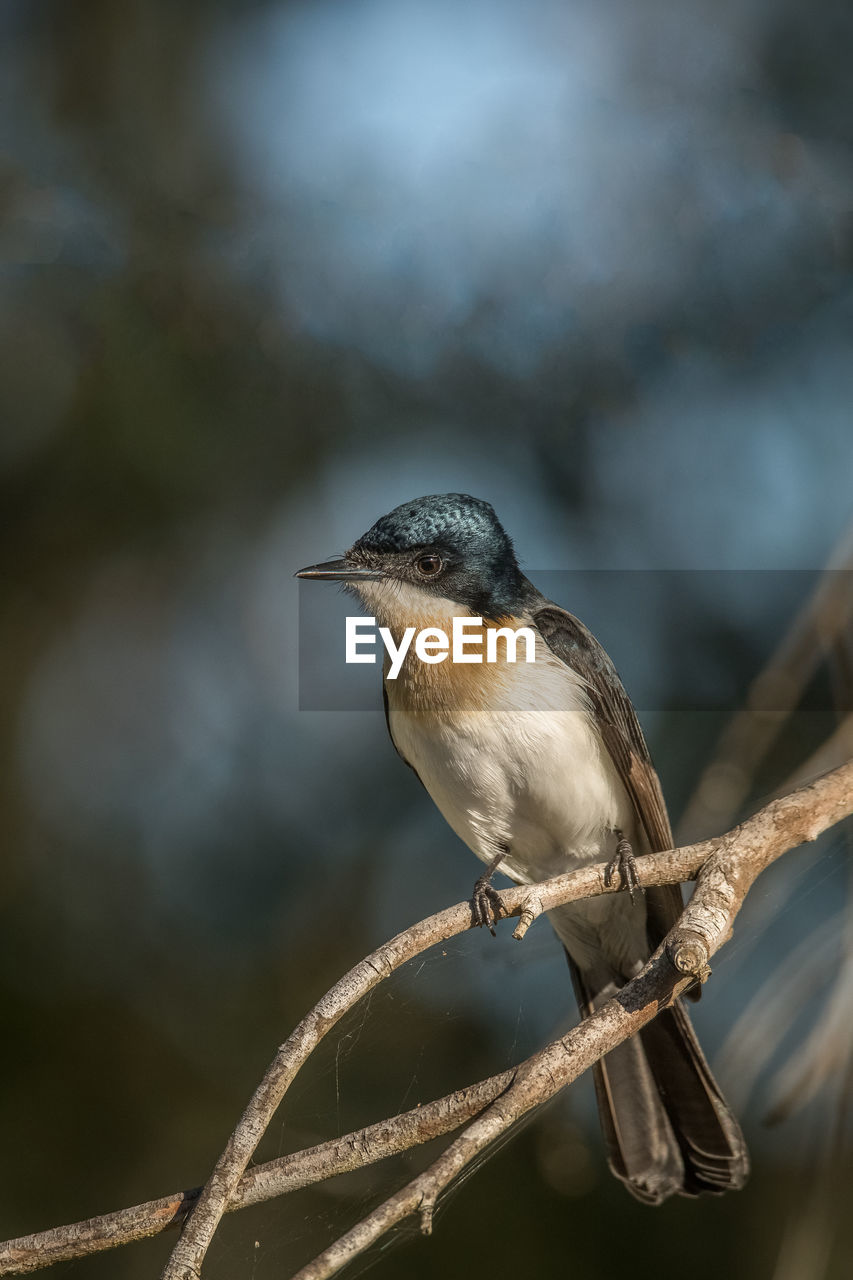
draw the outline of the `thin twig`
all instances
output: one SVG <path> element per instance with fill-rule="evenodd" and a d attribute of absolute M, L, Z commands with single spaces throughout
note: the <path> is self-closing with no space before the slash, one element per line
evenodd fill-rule
<path fill-rule="evenodd" d="M 853 574 L 853 525 L 849 526 L 839 540 L 813 592 L 759 675 L 751 683 L 744 704 L 726 725 L 679 822 L 677 837 L 688 839 L 732 822 L 745 802 L 757 770 L 791 716 L 820 663 L 836 644 L 850 635 L 853 604 L 850 579 Z M 849 757 L 843 755 L 801 770 L 797 782 Z"/>
<path fill-rule="evenodd" d="M 292 1280 L 326 1280 L 409 1215 L 418 1214 L 422 1232 L 430 1234 L 436 1201 L 466 1166 L 528 1112 L 547 1101 L 611 1049 L 641 1029 L 686 988 L 694 983 L 694 977 L 680 976 L 663 944 L 642 971 L 617 995 L 561 1039 L 546 1047 L 519 1069 L 511 1086 L 457 1137 L 432 1166 L 391 1197 L 294 1276 Z"/>
<path fill-rule="evenodd" d="M 352 1170 L 362 1168 L 453 1131 L 482 1111 L 512 1082 L 515 1067 L 396 1116 L 324 1143 L 247 1169 L 227 1207 L 227 1213 L 266 1201 Z M 182 1225 L 201 1193 L 201 1186 L 122 1210 L 11 1240 L 0 1245 L 0 1276 L 29 1273 L 60 1262 L 68 1261 L 137 1241 Z"/>

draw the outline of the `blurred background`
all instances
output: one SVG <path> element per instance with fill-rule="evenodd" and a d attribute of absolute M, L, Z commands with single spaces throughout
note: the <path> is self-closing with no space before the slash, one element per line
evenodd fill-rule
<path fill-rule="evenodd" d="M 780 789 L 851 755 L 850 527 L 853 486 L 853 12 L 844 2 L 593 0 L 204 0 L 6 0 L 1 4 L 0 503 L 2 538 L 0 997 L 2 1001 L 0 1231 L 14 1236 L 166 1194 L 202 1182 L 279 1042 L 332 981 L 392 932 L 469 894 L 478 869 L 388 743 L 373 671 L 350 710 L 324 692 L 320 642 L 347 610 L 331 589 L 292 581 L 295 569 L 343 550 L 384 511 L 423 492 L 468 491 L 493 502 L 534 581 L 594 627 L 634 694 L 682 838 L 718 833 Z M 849 1276 L 853 1262 L 850 1132 L 852 986 L 849 849 L 841 829 L 774 868 L 756 887 L 695 1014 L 705 1045 L 742 1117 L 756 1167 L 745 1192 L 719 1200 L 639 1207 L 605 1170 L 588 1081 L 527 1126 L 447 1199 L 429 1242 L 405 1231 L 364 1263 L 379 1280 L 445 1274 L 631 1276 L 691 1275 L 810 1280 Z M 277 1116 L 258 1159 L 329 1138 L 508 1066 L 571 1023 L 574 1005 L 560 950 L 543 921 L 523 942 L 469 935 L 402 972 L 334 1031 Z M 259 1280 L 291 1274 L 429 1156 L 422 1152 L 228 1218 L 205 1266 L 211 1280 Z M 169 1235 L 66 1266 L 69 1275 L 137 1280 L 160 1273 Z"/>

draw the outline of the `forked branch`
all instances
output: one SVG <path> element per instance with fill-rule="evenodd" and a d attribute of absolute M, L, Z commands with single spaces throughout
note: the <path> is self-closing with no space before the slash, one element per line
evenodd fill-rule
<path fill-rule="evenodd" d="M 465 902 L 434 915 L 393 938 L 345 975 L 301 1022 L 276 1055 L 201 1194 L 188 1193 L 0 1246 L 0 1276 L 24 1272 L 152 1234 L 186 1218 L 186 1224 L 161 1280 L 199 1280 L 203 1260 L 223 1212 L 374 1161 L 477 1117 L 430 1167 L 302 1270 L 294 1280 L 325 1280 L 407 1215 L 419 1213 L 423 1229 L 429 1230 L 435 1200 L 467 1164 L 525 1114 L 547 1100 L 617 1044 L 631 1036 L 691 984 L 706 977 L 708 961 L 730 934 L 732 923 L 756 877 L 781 854 L 817 836 L 853 812 L 853 760 L 833 771 L 777 801 L 722 837 L 638 859 L 637 869 L 646 887 L 697 879 L 697 887 L 681 919 L 640 974 L 594 1015 L 512 1071 L 354 1135 L 244 1173 L 248 1163 L 297 1071 L 340 1018 L 384 978 L 419 953 L 471 927 L 470 907 Z M 501 892 L 502 915 L 520 917 L 514 936 L 521 937 L 540 913 L 562 904 L 618 890 L 604 884 L 604 863 L 534 886 L 517 887 Z M 364 1152 L 353 1164 L 344 1146 L 349 1141 Z M 429 1122 L 418 1137 L 418 1117 Z"/>

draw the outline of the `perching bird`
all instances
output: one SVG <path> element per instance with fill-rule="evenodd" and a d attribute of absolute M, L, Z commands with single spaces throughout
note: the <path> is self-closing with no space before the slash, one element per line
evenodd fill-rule
<path fill-rule="evenodd" d="M 498 869 L 518 883 L 537 882 L 586 864 L 608 861 L 634 889 L 633 854 L 672 848 L 673 840 L 663 795 L 635 711 L 606 652 L 580 621 L 542 595 L 520 571 L 511 541 L 488 503 L 461 493 L 423 497 L 401 505 L 375 523 L 341 559 L 303 569 L 297 576 L 345 582 L 399 646 L 405 628 L 452 630 L 454 616 L 482 617 L 485 627 L 531 627 L 535 643 L 533 662 L 425 662 L 410 648 L 395 680 L 386 659 L 383 685 L 387 724 L 396 751 L 415 772 L 452 828 L 489 868 L 476 884 L 472 907 L 476 922 L 492 925 L 490 876 Z M 744 1138 L 711 1073 L 680 1000 L 636 1035 L 610 1052 L 594 1067 L 597 1099 L 611 1169 L 638 1199 L 656 1205 L 672 1194 L 720 1193 L 743 1186 L 750 1168 Z M 566 950 L 581 1014 L 587 1017 L 637 973 L 683 910 L 680 889 L 670 886 L 593 898 L 554 909 L 548 916 Z"/>

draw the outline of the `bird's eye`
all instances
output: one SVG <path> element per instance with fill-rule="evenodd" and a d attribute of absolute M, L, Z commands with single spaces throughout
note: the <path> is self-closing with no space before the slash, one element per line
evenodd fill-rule
<path fill-rule="evenodd" d="M 420 556 L 415 562 L 416 567 L 420 575 L 424 577 L 433 577 L 437 575 L 443 567 L 443 563 L 441 557 L 435 554 L 429 553 Z"/>

